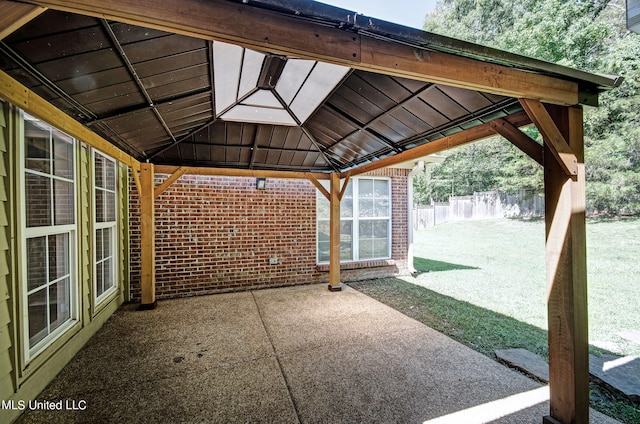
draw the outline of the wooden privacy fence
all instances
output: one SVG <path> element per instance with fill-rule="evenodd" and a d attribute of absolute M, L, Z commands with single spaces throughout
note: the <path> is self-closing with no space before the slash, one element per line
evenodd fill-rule
<path fill-rule="evenodd" d="M 544 216 L 544 198 L 542 194 L 522 190 L 512 194 L 494 191 L 488 192 L 477 192 L 470 196 L 453 196 L 449 198 L 449 202 L 435 203 L 428 205 L 418 205 L 414 207 L 414 229 L 423 229 L 450 222 L 473 219 L 523 218 L 538 217 Z"/>

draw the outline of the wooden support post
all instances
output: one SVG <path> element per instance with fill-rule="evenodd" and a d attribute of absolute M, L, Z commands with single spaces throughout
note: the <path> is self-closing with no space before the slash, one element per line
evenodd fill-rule
<path fill-rule="evenodd" d="M 141 309 L 152 309 L 156 307 L 155 290 L 155 236 L 154 213 L 154 168 L 153 164 L 142 163 L 140 166 L 140 186 L 141 190 L 139 194 L 140 199 L 141 229 Z"/>
<path fill-rule="evenodd" d="M 329 291 L 340 291 L 342 288 L 340 282 L 340 195 L 340 177 L 338 173 L 332 173 L 330 177 L 330 255 L 329 278 Z"/>
<path fill-rule="evenodd" d="M 561 164 L 553 145 L 545 140 L 545 192 L 546 250 L 550 387 L 550 416 L 544 419 L 544 423 L 589 423 L 589 391 L 587 305 L 585 202 L 585 180 L 583 126 L 582 110 L 578 108 L 556 107 L 546 106 L 555 124 L 568 142 L 571 152 L 577 159 L 576 176 L 567 173 L 565 164 Z"/>

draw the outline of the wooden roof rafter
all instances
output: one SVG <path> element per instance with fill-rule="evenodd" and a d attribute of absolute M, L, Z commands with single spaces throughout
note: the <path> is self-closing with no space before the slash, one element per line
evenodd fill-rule
<path fill-rule="evenodd" d="M 172 141 L 176 143 L 177 141 L 172 131 L 155 104 L 148 91 L 137 72 L 135 68 L 113 30 L 109 22 L 105 19 L 100 19 L 101 22 L 105 31 L 115 47 L 119 55 L 136 84 L 140 92 L 146 101 L 148 106 L 153 113 L 164 130 Z"/>
<path fill-rule="evenodd" d="M 482 125 L 448 136 L 408 150 L 402 153 L 384 158 L 352 169 L 341 174 L 341 178 L 345 178 L 348 172 L 353 176 L 365 173 L 404 162 L 417 159 L 428 155 L 437 153 L 495 135 L 495 131 L 492 126 L 495 121 L 491 121 Z M 531 120 L 525 112 L 520 112 L 505 118 L 497 118 L 502 119 L 517 127 L 521 127 L 530 124 Z"/>

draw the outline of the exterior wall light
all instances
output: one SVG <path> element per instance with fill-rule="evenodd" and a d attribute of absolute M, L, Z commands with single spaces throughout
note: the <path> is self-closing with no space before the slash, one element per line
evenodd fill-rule
<path fill-rule="evenodd" d="M 266 188 L 266 178 L 257 178 L 256 181 L 256 189 L 259 190 L 265 190 Z"/>

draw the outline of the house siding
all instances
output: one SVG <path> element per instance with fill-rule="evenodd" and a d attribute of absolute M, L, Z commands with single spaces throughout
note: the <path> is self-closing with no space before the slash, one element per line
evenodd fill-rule
<path fill-rule="evenodd" d="M 77 182 L 79 189 L 79 196 L 78 205 L 79 209 L 78 218 L 78 227 L 79 239 L 78 252 L 80 269 L 79 270 L 78 281 L 81 291 L 80 313 L 84 321 L 91 320 L 91 315 L 92 295 L 91 286 L 93 275 L 93 258 L 92 233 L 93 235 L 92 215 L 90 207 L 92 203 L 91 176 L 91 155 L 87 146 L 81 146 L 77 160 L 79 169 Z"/>
<path fill-rule="evenodd" d="M 122 283 L 121 293 L 119 294 L 121 302 L 130 300 L 130 266 L 129 217 L 129 187 L 130 169 L 125 165 L 119 164 L 118 182 L 117 180 L 119 197 L 118 218 L 119 224 L 117 228 L 118 233 L 119 251 L 119 262 L 121 266 L 119 268 L 119 278 Z"/>
<path fill-rule="evenodd" d="M 165 298 L 289 285 L 328 282 L 328 267 L 316 264 L 316 188 L 310 181 L 295 179 L 267 179 L 267 190 L 256 190 L 255 178 L 184 175 L 155 199 L 156 251 L 156 298 Z M 392 226 L 392 260 L 343 263 L 342 282 L 394 275 L 407 271 L 407 170 L 387 169 L 368 174 L 390 177 L 393 197 Z M 139 202 L 135 187 L 131 181 L 132 188 L 130 192 L 131 294 L 132 299 L 140 299 L 140 235 Z M 168 175 L 156 175 L 156 186 L 165 180 Z M 277 264 L 270 265 L 269 258 L 277 258 Z"/>
<path fill-rule="evenodd" d="M 93 299 L 94 282 L 93 271 L 93 193 L 91 149 L 81 143 L 76 152 L 77 248 L 77 282 L 79 301 L 79 322 L 29 362 L 24 361 L 20 336 L 23 325 L 20 314 L 21 290 L 21 260 L 21 244 L 19 232 L 19 212 L 15 200 L 19 189 L 19 167 L 15 166 L 17 148 L 22 142 L 16 124 L 19 120 L 19 111 L 6 103 L 0 102 L 0 400 L 14 403 L 36 399 L 39 394 L 118 308 L 122 304 L 128 275 L 128 256 L 124 251 L 128 245 L 126 240 L 120 240 L 119 291 L 96 308 Z M 118 207 L 124 219 L 119 222 L 120 235 L 129 236 L 126 211 L 128 203 L 128 168 L 120 164 L 118 176 L 121 188 L 118 198 Z M 0 423 L 10 423 L 23 412 L 17 409 L 0 409 Z"/>
<path fill-rule="evenodd" d="M 13 323 L 11 318 L 13 309 L 11 291 L 12 278 L 10 272 L 10 246 L 11 242 L 10 211 L 11 206 L 9 200 L 10 187 L 9 180 L 9 120 L 9 109 L 6 104 L 0 102 L 0 399 L 8 399 L 15 391 L 13 358 L 15 342 L 12 338 L 12 327 Z"/>

